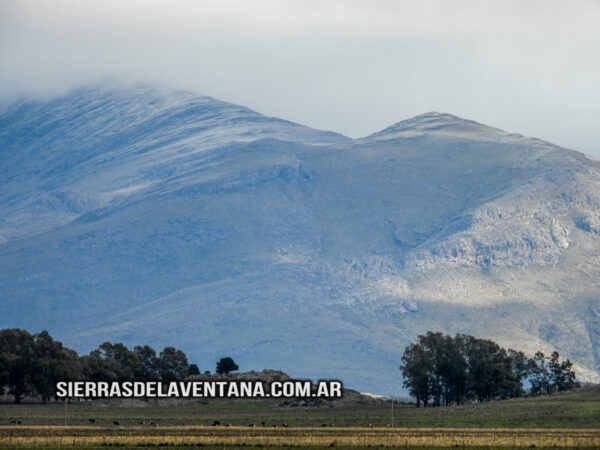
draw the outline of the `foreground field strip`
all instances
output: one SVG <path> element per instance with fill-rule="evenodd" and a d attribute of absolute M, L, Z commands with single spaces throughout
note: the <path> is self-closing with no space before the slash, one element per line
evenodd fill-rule
<path fill-rule="evenodd" d="M 362 431 L 367 432 L 371 431 L 392 433 L 399 432 L 468 432 L 479 433 L 483 432 L 512 433 L 518 432 L 527 433 L 583 433 L 600 434 L 600 422 L 598 427 L 593 428 L 541 427 L 482 427 L 478 426 L 466 427 L 424 427 L 414 426 L 408 427 L 404 426 L 388 427 L 360 427 L 356 426 L 340 427 L 329 427 L 315 426 L 281 427 L 257 426 L 253 427 L 232 425 L 228 426 L 194 425 L 173 425 L 153 427 L 149 425 L 143 426 L 106 426 L 84 425 L 65 426 L 61 425 L 0 425 L 0 437 L 5 430 L 23 431 L 28 430 L 54 430 L 75 431 L 80 430 L 88 432 L 92 431 L 105 432 L 109 431 L 116 432 L 137 431 L 150 432 L 154 431 L 158 432 L 184 430 L 197 430 L 211 432 L 226 432 L 230 431 L 261 432 L 269 431 L 287 433 L 294 431 L 303 431 L 342 432 L 346 431 L 351 432 Z"/>
<path fill-rule="evenodd" d="M 226 428 L 181 426 L 149 430 L 138 427 L 126 429 L 106 429 L 90 427 L 50 427 L 0 428 L 0 446 L 56 446 L 125 445 L 132 446 L 155 445 L 213 445 L 234 446 L 245 445 L 266 446 L 270 445 L 307 446 L 326 446 L 330 445 L 349 446 L 493 446 L 516 447 L 540 446 L 565 447 L 600 447 L 600 430 L 594 429 L 583 430 L 563 429 L 483 429 L 429 428 L 425 429 L 411 428 L 336 428 L 258 429 L 243 427 L 230 427 Z"/>

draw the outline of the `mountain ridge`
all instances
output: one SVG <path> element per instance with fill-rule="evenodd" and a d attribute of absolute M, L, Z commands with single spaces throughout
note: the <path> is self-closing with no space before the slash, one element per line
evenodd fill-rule
<path fill-rule="evenodd" d="M 484 141 L 521 142 L 536 145 L 550 145 L 561 148 L 547 141 L 531 137 L 527 137 L 517 133 L 513 133 L 488 125 L 447 113 L 431 111 L 395 123 L 362 139 L 367 140 L 388 140 L 392 139 L 417 137 L 429 134 L 436 134 Z"/>
<path fill-rule="evenodd" d="M 180 346 L 202 367 L 226 353 L 245 368 L 278 367 L 297 377 L 340 377 L 348 387 L 379 393 L 397 392 L 399 359 L 404 346 L 426 330 L 473 334 L 528 351 L 557 349 L 577 362 L 578 372 L 596 380 L 600 369 L 600 290 L 595 281 L 600 274 L 600 169 L 596 161 L 574 151 L 441 113 L 428 113 L 395 124 L 365 138 L 352 139 L 265 116 L 232 104 L 167 91 L 90 89 L 0 112 L 0 264 L 0 300 L 5 308 L 1 327 L 45 328 L 79 351 L 87 351 L 105 340 Z"/>

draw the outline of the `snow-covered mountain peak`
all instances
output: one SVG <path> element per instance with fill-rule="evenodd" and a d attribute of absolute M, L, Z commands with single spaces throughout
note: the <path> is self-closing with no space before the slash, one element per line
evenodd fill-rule
<path fill-rule="evenodd" d="M 431 111 L 396 123 L 388 127 L 365 138 L 365 140 L 387 140 L 407 138 L 429 135 L 450 136 L 472 140 L 503 142 L 526 141 L 534 141 L 535 139 L 523 137 L 522 135 L 506 132 L 500 129 L 486 125 L 450 114 Z"/>
<path fill-rule="evenodd" d="M 101 147 L 111 150 L 149 140 L 169 141 L 180 140 L 193 140 L 196 146 L 203 147 L 221 145 L 225 142 L 244 141 L 266 138 L 273 138 L 313 144 L 325 144 L 344 141 L 349 139 L 334 132 L 316 130 L 282 119 L 266 116 L 246 107 L 183 91 L 172 91 L 141 85 L 130 87 L 120 87 L 106 86 L 77 89 L 50 101 L 22 100 L 6 108 L 0 115 L 0 137 L 11 142 L 19 140 L 22 148 L 23 138 L 29 138 L 34 145 L 42 143 L 36 137 L 43 136 L 47 141 L 57 139 L 67 134 L 77 139 L 79 144 L 85 146 L 110 138 L 119 141 Z"/>

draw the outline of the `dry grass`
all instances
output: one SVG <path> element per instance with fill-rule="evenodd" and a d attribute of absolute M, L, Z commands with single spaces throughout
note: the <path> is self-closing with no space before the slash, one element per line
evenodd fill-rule
<path fill-rule="evenodd" d="M 327 446 L 362 446 L 457 447 L 600 447 L 600 431 L 596 429 L 570 429 L 490 428 L 475 429 L 471 428 L 329 428 L 311 427 L 270 429 L 266 428 L 185 426 L 178 426 L 150 429 L 142 427 L 112 428 L 44 426 L 29 427 L 0 427 L 0 447 L 35 446 L 66 447 L 71 446 L 183 446 L 198 445 L 221 446 L 293 446 L 304 447 Z"/>

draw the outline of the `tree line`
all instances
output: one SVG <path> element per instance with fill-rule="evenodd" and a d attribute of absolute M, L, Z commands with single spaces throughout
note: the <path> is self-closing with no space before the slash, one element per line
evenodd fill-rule
<path fill-rule="evenodd" d="M 58 381 L 156 381 L 169 382 L 182 380 L 188 376 L 201 374 L 196 364 L 190 364 L 185 353 L 173 347 L 165 347 L 159 354 L 149 345 L 137 346 L 131 350 L 121 343 L 105 342 L 87 355 L 80 356 L 73 350 L 66 347 L 51 337 L 47 331 L 33 334 L 21 329 L 1 329 L 0 334 L 0 395 L 6 391 L 14 397 L 15 403 L 19 403 L 26 396 L 39 395 L 44 403 L 55 396 L 55 386 Z M 227 357 L 220 360 L 217 364 L 217 373 L 226 374 L 239 368 L 232 359 Z"/>
<path fill-rule="evenodd" d="M 456 404 L 472 401 L 484 402 L 521 396 L 525 394 L 524 383 L 530 385 L 530 395 L 547 394 L 573 388 L 576 384 L 576 377 L 571 360 L 561 361 L 559 352 L 553 352 L 549 357 L 540 352 L 529 358 L 522 352 L 503 348 L 493 341 L 462 334 L 453 337 L 439 333 L 429 332 L 418 337 L 418 341 L 405 348 L 400 368 L 403 378 L 403 385 L 416 400 L 416 406 L 436 406 Z"/>

